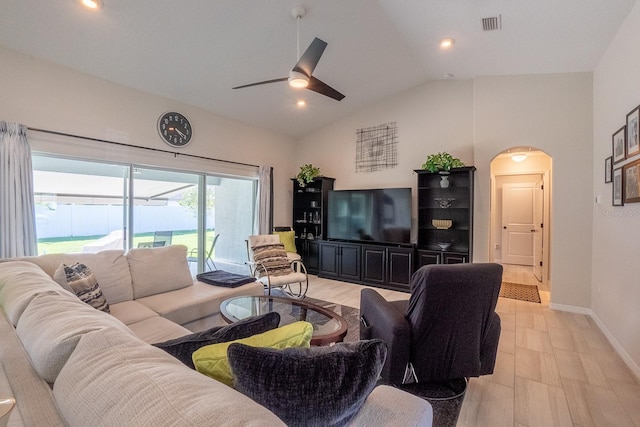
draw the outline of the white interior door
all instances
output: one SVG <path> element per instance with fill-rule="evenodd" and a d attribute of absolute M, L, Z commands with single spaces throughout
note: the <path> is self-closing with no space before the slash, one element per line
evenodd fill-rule
<path fill-rule="evenodd" d="M 534 223 L 534 216 L 535 182 L 523 183 L 504 183 L 503 188 L 502 225 L 502 262 L 508 264 L 514 264 L 532 266 L 534 259 L 534 245 L 533 238 L 535 234 Z"/>
<path fill-rule="evenodd" d="M 536 185 L 534 191 L 534 209 L 533 213 L 534 217 L 533 253 L 533 273 L 538 281 L 542 282 L 543 278 L 543 244 L 544 200 L 544 188 L 542 178 Z"/>

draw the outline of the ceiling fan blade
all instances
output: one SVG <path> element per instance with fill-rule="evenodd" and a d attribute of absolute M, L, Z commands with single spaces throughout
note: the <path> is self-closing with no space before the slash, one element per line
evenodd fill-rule
<path fill-rule="evenodd" d="M 293 68 L 293 71 L 301 72 L 311 78 L 311 76 L 325 49 L 328 44 L 319 38 L 314 38 L 314 39 Z"/>
<path fill-rule="evenodd" d="M 248 84 L 240 86 L 234 87 L 231 89 L 239 89 L 254 86 L 267 84 L 285 81 L 289 80 L 288 79 L 288 77 L 283 77 L 285 78 L 281 78 L 264 81 Z"/>
<path fill-rule="evenodd" d="M 340 101 L 346 96 L 331 87 L 318 79 L 312 76 L 311 76 L 309 81 L 309 85 L 305 88 L 321 94 L 329 97 L 338 101 Z"/>

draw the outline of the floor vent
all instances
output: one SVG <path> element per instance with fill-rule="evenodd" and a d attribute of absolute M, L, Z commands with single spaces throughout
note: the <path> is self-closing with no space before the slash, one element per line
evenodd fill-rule
<path fill-rule="evenodd" d="M 495 17 L 483 18 L 482 21 L 483 30 L 486 31 L 501 30 L 502 28 L 501 15 L 499 15 Z"/>

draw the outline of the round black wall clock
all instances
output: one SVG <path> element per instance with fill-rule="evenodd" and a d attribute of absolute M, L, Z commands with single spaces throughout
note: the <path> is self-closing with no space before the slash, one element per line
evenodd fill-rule
<path fill-rule="evenodd" d="M 190 123 L 186 117 L 179 113 L 173 112 L 168 112 L 161 115 L 158 121 L 158 131 L 164 142 L 173 147 L 177 147 L 178 148 L 186 146 L 190 141 L 192 136 L 192 128 Z"/>

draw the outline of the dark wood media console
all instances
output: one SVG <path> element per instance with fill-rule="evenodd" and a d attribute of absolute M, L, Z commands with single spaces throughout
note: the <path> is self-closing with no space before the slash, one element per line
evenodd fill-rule
<path fill-rule="evenodd" d="M 414 271 L 415 248 L 411 245 L 397 245 L 377 244 L 373 242 L 364 243 L 327 240 L 318 241 L 319 247 L 318 276 L 326 278 L 385 288 L 402 291 L 409 291 L 410 278 Z"/>

